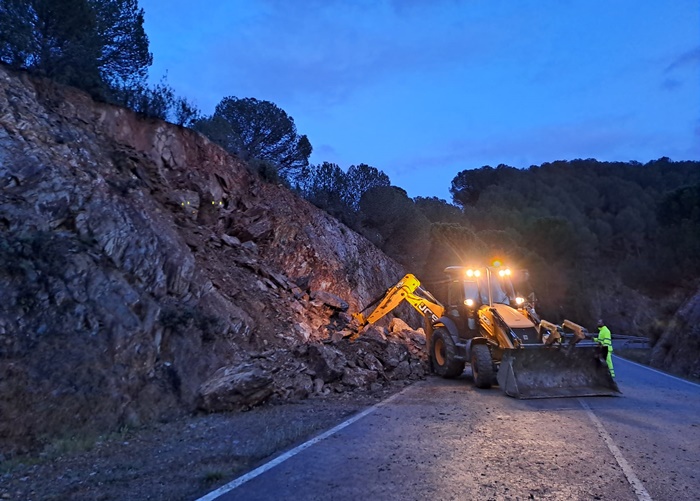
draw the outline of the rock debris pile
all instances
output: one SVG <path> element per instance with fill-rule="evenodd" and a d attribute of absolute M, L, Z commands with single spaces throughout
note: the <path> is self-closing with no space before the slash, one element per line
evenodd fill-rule
<path fill-rule="evenodd" d="M 193 131 L 91 100 L 86 94 L 0 67 L 0 327 L 0 444 L 5 451 L 22 450 L 48 437 L 80 431 L 104 431 L 163 419 L 200 409 L 211 411 L 242 409 L 274 398 L 286 399 L 356 389 L 368 392 L 389 380 L 420 378 L 426 371 L 422 333 L 404 328 L 373 328 L 354 342 L 347 338 L 351 313 L 401 278 L 405 270 L 360 236 L 283 187 L 263 182 L 243 163 Z"/>
<path fill-rule="evenodd" d="M 414 331 L 399 319 L 394 319 L 388 330 L 371 327 L 360 337 L 353 341 L 342 337 L 320 343 L 299 344 L 293 351 L 291 358 L 288 350 L 280 349 L 251 354 L 251 359 L 243 363 L 221 368 L 200 387 L 198 407 L 208 411 L 225 411 L 245 409 L 264 401 L 271 396 L 295 399 L 359 389 L 373 391 L 381 390 L 384 383 L 392 380 L 407 381 L 421 379 L 426 373 L 425 335 L 420 331 Z"/>

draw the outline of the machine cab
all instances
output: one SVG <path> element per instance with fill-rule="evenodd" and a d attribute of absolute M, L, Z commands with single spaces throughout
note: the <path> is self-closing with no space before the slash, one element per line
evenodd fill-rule
<path fill-rule="evenodd" d="M 476 273 L 472 270 L 465 267 L 449 267 L 444 271 L 450 276 L 447 289 L 447 304 L 446 313 L 449 318 L 454 321 L 458 329 L 460 338 L 467 339 L 478 335 L 477 320 L 476 312 L 482 303 L 479 290 L 479 279 L 480 273 Z M 468 275 L 468 270 L 472 272 Z"/>

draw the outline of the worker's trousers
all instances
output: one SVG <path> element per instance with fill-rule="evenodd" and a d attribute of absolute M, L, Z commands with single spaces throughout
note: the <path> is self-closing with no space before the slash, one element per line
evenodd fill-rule
<path fill-rule="evenodd" d="M 613 351 L 612 346 L 608 346 L 610 347 L 607 347 L 607 351 L 606 362 L 612 377 L 615 378 L 615 373 L 612 360 L 612 353 Z"/>

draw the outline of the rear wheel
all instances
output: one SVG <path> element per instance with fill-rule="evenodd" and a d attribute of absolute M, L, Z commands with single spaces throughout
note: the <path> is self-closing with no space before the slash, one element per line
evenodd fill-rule
<path fill-rule="evenodd" d="M 443 328 L 439 328 L 433 333 L 431 355 L 432 355 L 434 372 L 438 375 L 444 378 L 455 378 L 461 375 L 464 370 L 464 362 L 456 359 L 457 355 L 457 349 L 453 340 L 448 331 Z"/>
<path fill-rule="evenodd" d="M 471 365 L 475 387 L 486 389 L 491 387 L 494 377 L 493 363 L 490 351 L 487 345 L 483 344 L 479 344 L 471 346 Z"/>

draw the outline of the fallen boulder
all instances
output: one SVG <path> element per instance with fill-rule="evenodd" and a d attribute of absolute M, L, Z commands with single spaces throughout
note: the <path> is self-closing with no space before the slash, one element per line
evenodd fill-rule
<path fill-rule="evenodd" d="M 259 404 L 266 400 L 274 391 L 272 384 L 274 380 L 262 369 L 252 364 L 244 364 L 220 368 L 206 381 L 199 388 L 199 409 L 209 412 L 214 412 L 244 410 Z"/>

